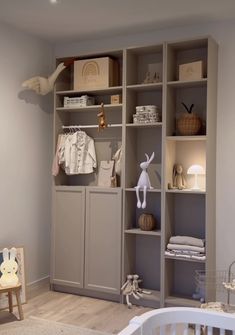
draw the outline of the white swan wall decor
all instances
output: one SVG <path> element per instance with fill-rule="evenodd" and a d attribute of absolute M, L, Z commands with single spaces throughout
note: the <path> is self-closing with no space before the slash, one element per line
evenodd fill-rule
<path fill-rule="evenodd" d="M 65 63 L 60 63 L 57 67 L 55 71 L 47 78 L 42 77 L 38 76 L 33 77 L 27 80 L 22 83 L 22 87 L 26 88 L 27 89 L 34 90 L 37 94 L 41 95 L 45 95 L 52 91 L 53 91 L 54 85 L 56 80 L 59 75 L 66 67 L 64 64 Z"/>

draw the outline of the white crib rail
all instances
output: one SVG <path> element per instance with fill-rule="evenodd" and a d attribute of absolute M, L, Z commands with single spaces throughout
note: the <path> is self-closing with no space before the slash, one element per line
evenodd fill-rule
<path fill-rule="evenodd" d="M 220 335 L 224 335 L 226 330 L 230 330 L 235 335 L 235 315 L 217 312 L 196 308 L 174 307 L 176 308 L 164 308 L 147 312 L 140 316 L 134 317 L 126 328 L 119 333 L 119 335 L 148 335 L 157 334 L 156 329 L 160 329 L 160 335 L 166 334 L 166 326 L 171 324 L 170 333 L 168 330 L 167 334 L 176 335 L 176 324 L 184 324 L 182 335 L 189 335 L 189 325 L 195 325 L 195 335 L 201 335 L 201 326 L 207 327 L 207 335 L 213 335 L 213 328 L 220 328 Z"/>

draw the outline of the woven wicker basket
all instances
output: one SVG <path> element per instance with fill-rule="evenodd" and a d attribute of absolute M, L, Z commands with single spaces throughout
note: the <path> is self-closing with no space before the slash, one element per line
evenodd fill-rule
<path fill-rule="evenodd" d="M 178 119 L 177 124 L 177 128 L 180 134 L 186 136 L 195 135 L 199 134 L 202 124 L 201 120 L 196 114 L 192 113 L 183 113 L 183 115 Z"/>
<path fill-rule="evenodd" d="M 151 214 L 147 214 L 143 213 L 145 214 L 141 214 L 138 220 L 138 223 L 141 230 L 148 231 L 154 230 L 156 226 L 156 221 L 153 215 Z"/>

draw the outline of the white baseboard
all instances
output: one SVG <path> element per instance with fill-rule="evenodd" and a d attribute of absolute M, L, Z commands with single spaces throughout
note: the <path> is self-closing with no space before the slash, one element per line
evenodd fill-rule
<path fill-rule="evenodd" d="M 30 299 L 34 297 L 40 293 L 40 291 L 46 290 L 45 291 L 49 290 L 50 281 L 50 277 L 48 276 L 45 277 L 41 278 L 37 280 L 26 284 L 27 295 L 27 299 Z"/>

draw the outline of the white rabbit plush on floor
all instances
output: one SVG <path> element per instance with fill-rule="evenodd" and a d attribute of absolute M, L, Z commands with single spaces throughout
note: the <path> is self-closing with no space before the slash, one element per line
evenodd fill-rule
<path fill-rule="evenodd" d="M 12 287 L 17 285 L 19 281 L 18 277 L 16 273 L 18 269 L 18 265 L 16 261 L 15 262 L 16 252 L 16 248 L 11 248 L 10 251 L 6 248 L 4 248 L 3 251 L 3 261 L 0 267 L 0 269 L 2 273 L 2 275 L 0 279 L 0 285 L 3 287 Z"/>
<path fill-rule="evenodd" d="M 137 207 L 140 208 L 142 207 L 142 209 L 146 208 L 146 197 L 147 189 L 153 189 L 153 187 L 151 185 L 149 177 L 147 171 L 147 169 L 149 165 L 154 158 L 154 151 L 149 159 L 149 157 L 145 152 L 145 155 L 147 159 L 146 161 L 141 163 L 140 166 L 143 171 L 141 172 L 136 188 L 135 186 L 136 191 L 137 203 Z M 140 190 L 143 190 L 143 201 L 141 205 L 141 203 L 139 193 Z"/>

